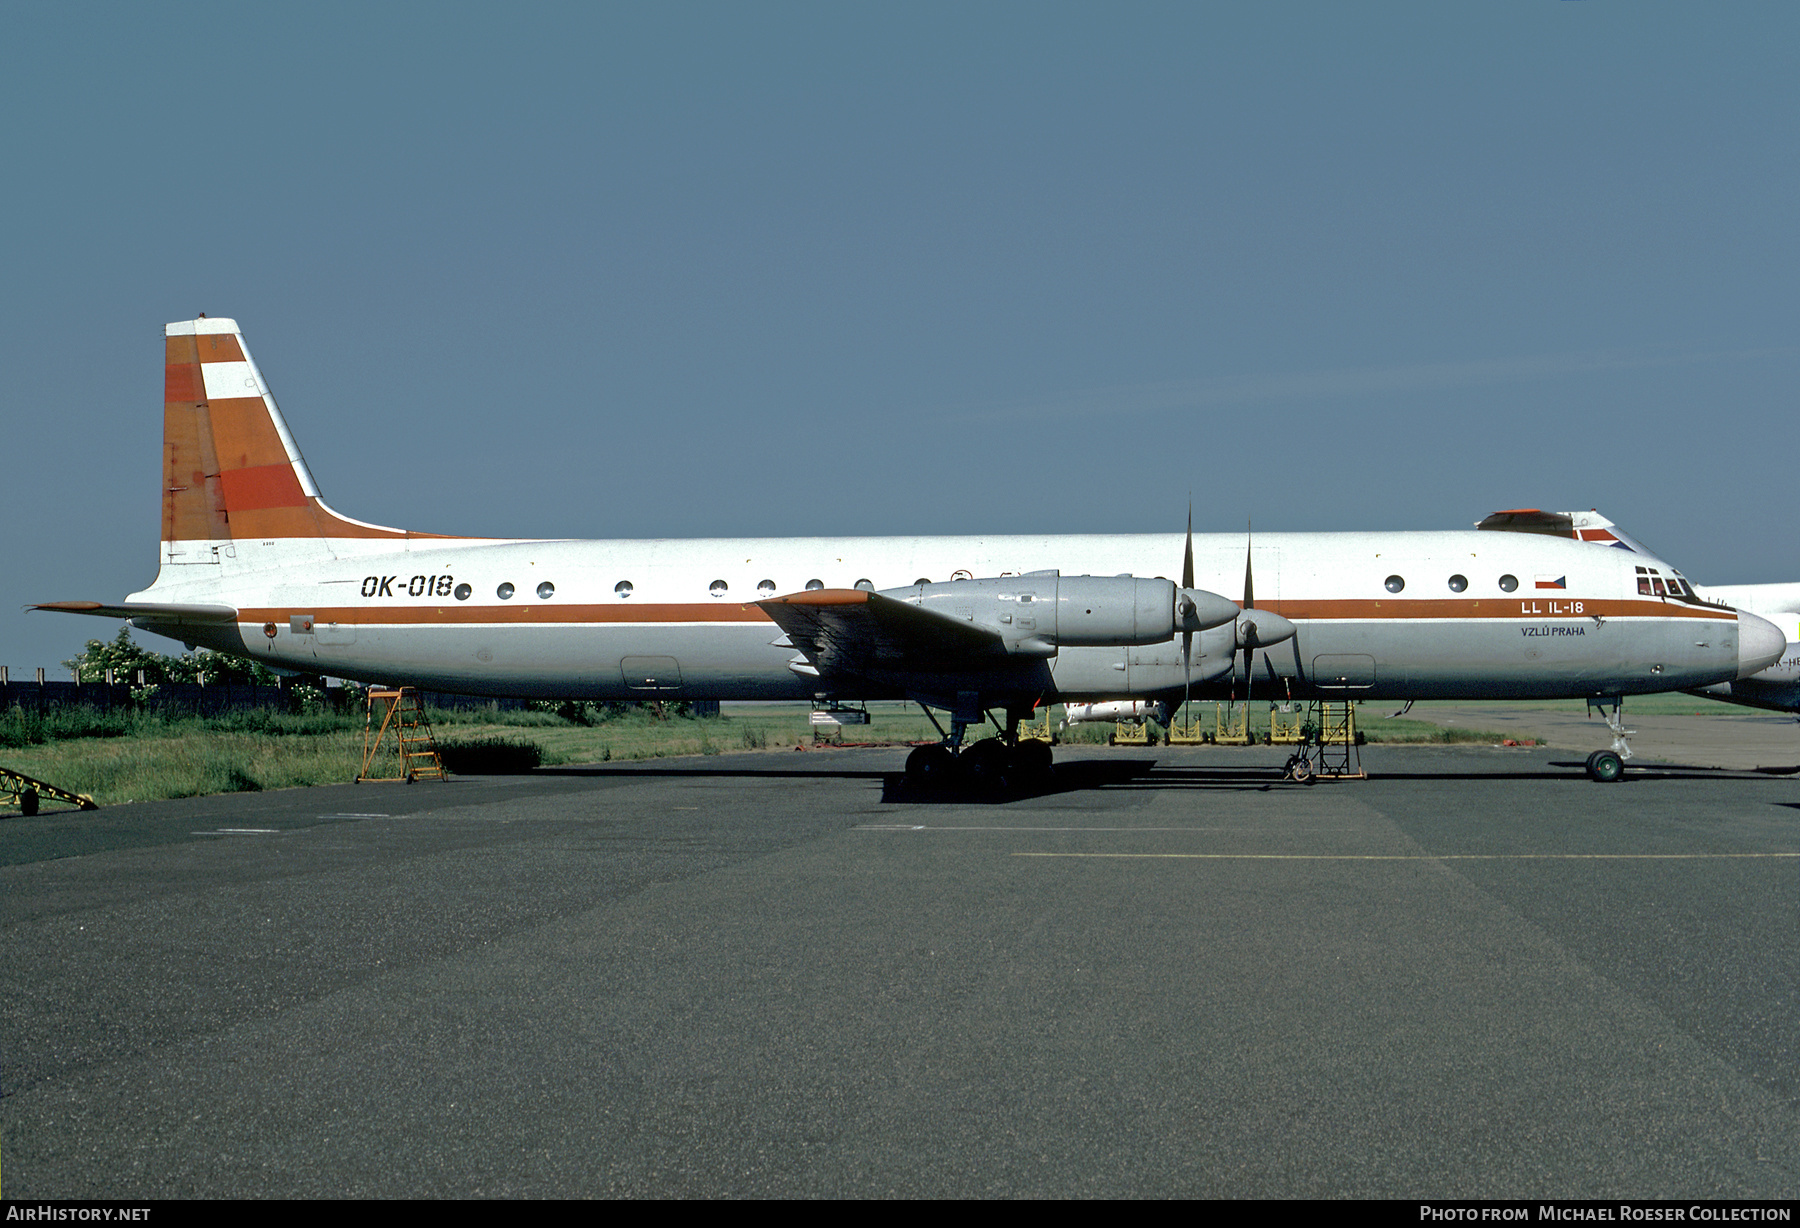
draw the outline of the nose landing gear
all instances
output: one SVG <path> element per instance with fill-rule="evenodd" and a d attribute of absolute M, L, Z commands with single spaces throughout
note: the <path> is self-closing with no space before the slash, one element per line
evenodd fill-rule
<path fill-rule="evenodd" d="M 1624 770 L 1624 762 L 1621 755 L 1611 750 L 1594 751 L 1586 760 L 1586 772 L 1593 781 L 1604 783 L 1616 782 L 1622 777 Z"/>
<path fill-rule="evenodd" d="M 1589 701 L 1590 708 L 1599 707 L 1614 738 L 1610 748 L 1594 752 L 1587 758 L 1585 768 L 1591 780 L 1602 783 L 1617 782 L 1623 775 L 1625 762 L 1634 756 L 1626 738 L 1635 732 L 1624 727 L 1622 717 L 1622 697 L 1611 697 L 1610 711 L 1605 700 Z"/>

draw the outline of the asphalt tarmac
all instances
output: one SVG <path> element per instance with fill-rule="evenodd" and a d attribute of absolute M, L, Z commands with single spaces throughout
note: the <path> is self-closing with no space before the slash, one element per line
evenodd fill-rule
<path fill-rule="evenodd" d="M 137 805 L 0 822 L 0 1167 L 7 1199 L 310 1196 L 995 1196 L 1786 1197 L 1800 1191 L 1800 779 L 1646 766 L 1614 786 L 1589 783 L 1568 751 L 1366 747 L 1369 780 L 1286 785 L 1275 749 L 1070 747 L 1061 751 L 1055 790 L 1012 800 L 917 796 L 898 782 L 903 749 L 731 755 L 435 783 L 349 786 Z"/>

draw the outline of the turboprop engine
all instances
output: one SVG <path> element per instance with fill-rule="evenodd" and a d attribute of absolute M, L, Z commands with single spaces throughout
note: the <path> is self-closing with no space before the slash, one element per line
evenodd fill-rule
<path fill-rule="evenodd" d="M 1015 576 L 930 583 L 883 591 L 883 596 L 917 605 L 942 617 L 966 621 L 999 634 L 1008 654 L 1050 658 L 1062 647 L 1138 646 L 1166 642 L 1179 632 L 1202 631 L 1232 622 L 1242 613 L 1234 601 L 1204 590 L 1180 587 L 1168 580 L 1132 577 L 1062 576 L 1057 571 L 1044 571 Z"/>

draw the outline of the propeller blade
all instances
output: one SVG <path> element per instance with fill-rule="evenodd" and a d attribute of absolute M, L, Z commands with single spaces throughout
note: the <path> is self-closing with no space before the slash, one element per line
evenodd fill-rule
<path fill-rule="evenodd" d="M 1192 533 L 1192 506 L 1190 493 L 1188 510 L 1182 574 L 1182 589 L 1191 591 L 1195 585 Z M 1191 664 L 1193 631 L 1183 631 L 1182 646 L 1184 673 L 1184 690 L 1181 713 L 1182 719 L 1186 717 L 1185 710 L 1189 702 L 1191 689 Z"/>
<path fill-rule="evenodd" d="M 1187 526 L 1181 586 L 1185 589 L 1193 589 L 1195 585 L 1193 545 L 1192 540 L 1192 512 L 1190 499 L 1188 511 Z"/>
<path fill-rule="evenodd" d="M 1249 526 L 1247 521 L 1247 540 L 1246 563 L 1244 590 L 1245 597 L 1244 604 L 1244 609 L 1254 609 L 1252 558 L 1252 541 Z"/>
<path fill-rule="evenodd" d="M 1182 646 L 1184 673 L 1184 689 L 1181 714 L 1185 719 L 1185 709 L 1189 701 L 1191 688 L 1191 652 L 1193 632 L 1184 632 L 1182 638 Z"/>
<path fill-rule="evenodd" d="M 1253 656 L 1257 642 L 1256 625 L 1253 620 L 1244 629 L 1244 663 L 1245 675 L 1244 710 L 1245 734 L 1249 734 L 1249 719 L 1250 701 L 1253 679 Z M 1254 610 L 1253 569 L 1253 539 L 1251 522 L 1247 519 L 1246 550 L 1246 566 L 1244 588 L 1244 610 Z"/>

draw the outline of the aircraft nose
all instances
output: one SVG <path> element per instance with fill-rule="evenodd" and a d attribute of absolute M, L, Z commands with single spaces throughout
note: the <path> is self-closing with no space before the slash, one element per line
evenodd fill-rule
<path fill-rule="evenodd" d="M 1776 625 L 1756 615 L 1743 611 L 1738 611 L 1738 651 L 1739 663 L 1738 678 L 1747 678 L 1762 671 L 1780 659 L 1786 651 L 1787 644 L 1785 634 Z"/>

